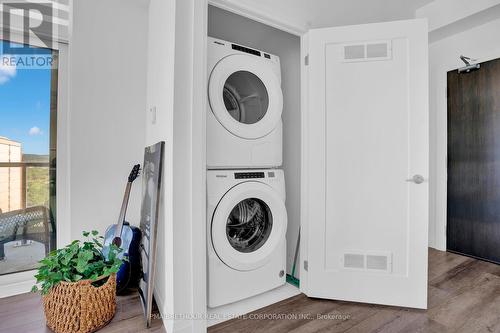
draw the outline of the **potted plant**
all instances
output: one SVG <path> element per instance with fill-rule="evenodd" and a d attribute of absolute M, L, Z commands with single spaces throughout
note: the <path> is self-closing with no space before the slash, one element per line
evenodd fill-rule
<path fill-rule="evenodd" d="M 37 283 L 33 288 L 33 292 L 39 291 L 43 297 L 43 303 L 47 326 L 58 333 L 76 332 L 81 333 L 93 332 L 103 327 L 113 318 L 116 308 L 116 274 L 123 262 L 117 255 L 121 250 L 113 244 L 109 250 L 109 254 L 107 258 L 103 255 L 102 237 L 95 230 L 91 232 L 83 232 L 84 241 L 75 240 L 65 247 L 51 252 L 47 257 L 40 261 L 38 272 L 35 276 Z"/>

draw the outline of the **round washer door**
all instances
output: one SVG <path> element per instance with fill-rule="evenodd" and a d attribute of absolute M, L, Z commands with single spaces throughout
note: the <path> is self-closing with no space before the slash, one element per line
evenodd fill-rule
<path fill-rule="evenodd" d="M 250 181 L 237 185 L 228 191 L 222 198 L 216 208 L 212 218 L 211 231 L 212 242 L 216 253 L 225 264 L 234 269 L 244 271 L 252 270 L 262 266 L 266 263 L 285 237 L 287 225 L 287 215 L 284 203 L 276 191 L 266 184 Z"/>
<path fill-rule="evenodd" d="M 210 76 L 208 91 L 210 104 L 212 111 L 219 122 L 226 130 L 239 137 L 247 139 L 257 139 L 270 133 L 277 125 L 280 120 L 283 106 L 283 97 L 279 79 L 265 61 L 254 56 L 242 55 L 237 54 L 225 57 L 217 63 Z"/>

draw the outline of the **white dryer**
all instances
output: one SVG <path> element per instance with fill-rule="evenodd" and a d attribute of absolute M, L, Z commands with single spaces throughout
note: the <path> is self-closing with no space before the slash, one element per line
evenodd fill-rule
<path fill-rule="evenodd" d="M 207 209 L 208 307 L 215 307 L 230 303 L 268 291 L 285 283 L 287 215 L 285 205 L 285 188 L 283 170 L 255 170 L 207 170 Z"/>
<path fill-rule="evenodd" d="M 208 37 L 208 96 L 209 102 L 207 118 L 207 169 L 254 168 L 279 167 L 282 163 L 282 122 L 281 117 L 283 106 L 283 99 L 281 87 L 281 79 L 280 62 L 277 56 L 229 42 Z"/>

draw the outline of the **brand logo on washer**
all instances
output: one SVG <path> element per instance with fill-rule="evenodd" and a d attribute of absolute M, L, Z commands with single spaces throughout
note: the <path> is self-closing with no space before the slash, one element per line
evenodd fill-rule
<path fill-rule="evenodd" d="M 223 174 L 218 174 L 217 173 L 216 178 L 227 178 L 227 175 Z"/>

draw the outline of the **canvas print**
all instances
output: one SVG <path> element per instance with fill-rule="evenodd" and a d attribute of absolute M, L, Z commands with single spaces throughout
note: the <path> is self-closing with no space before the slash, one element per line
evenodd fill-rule
<path fill-rule="evenodd" d="M 151 315 L 153 300 L 154 281 L 155 267 L 157 230 L 162 172 L 163 166 L 164 142 L 162 141 L 154 145 L 146 147 L 144 156 L 142 184 L 142 193 L 141 216 L 140 227 L 143 236 L 140 248 L 143 268 L 143 275 L 140 282 L 139 291 L 144 311 L 147 327 L 150 327 L 151 321 Z"/>

